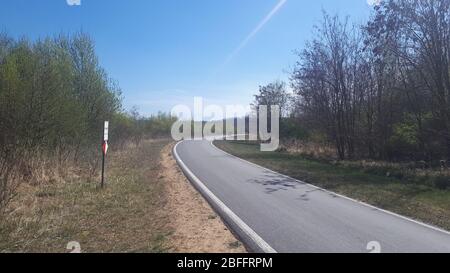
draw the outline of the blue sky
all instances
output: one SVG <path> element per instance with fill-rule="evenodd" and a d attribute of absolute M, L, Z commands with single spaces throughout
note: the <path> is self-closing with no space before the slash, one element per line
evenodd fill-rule
<path fill-rule="evenodd" d="M 281 0 L 81 0 L 81 6 L 68 6 L 65 0 L 2 0 L 0 8 L 0 30 L 16 37 L 26 36 L 35 39 L 39 37 L 82 31 L 87 33 L 95 40 L 100 62 L 112 78 L 118 82 L 123 91 L 125 108 L 137 106 L 142 113 L 148 115 L 161 111 L 169 111 L 176 104 L 193 105 L 193 96 L 201 96 L 210 104 L 249 104 L 259 85 L 279 79 L 288 80 L 287 72 L 297 59 L 292 51 L 302 48 L 306 40 L 311 38 L 314 25 L 321 21 L 322 10 L 343 15 L 349 15 L 354 22 L 362 22 L 369 17 L 371 8 L 365 0 L 288 0 L 262 25 L 263 20 Z M 253 36 L 244 42 L 253 31 Z M 259 24 L 259 31 L 254 31 Z"/>

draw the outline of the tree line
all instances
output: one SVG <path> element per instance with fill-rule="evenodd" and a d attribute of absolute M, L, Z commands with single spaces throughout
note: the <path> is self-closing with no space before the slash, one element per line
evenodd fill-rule
<path fill-rule="evenodd" d="M 348 17 L 332 16 L 324 12 L 323 20 L 315 29 L 315 35 L 305 46 L 303 50 L 297 52 L 298 60 L 290 76 L 290 84 L 294 94 L 288 93 L 285 85 L 277 83 L 261 87 L 260 94 L 256 96 L 255 104 L 265 103 L 264 98 L 275 98 L 267 104 L 282 103 L 289 113 L 284 120 L 290 121 L 285 127 L 301 127 L 301 135 L 320 135 L 335 147 L 338 159 L 370 158 L 384 160 L 421 160 L 433 162 L 450 159 L 450 0 L 386 0 L 375 6 L 370 19 L 362 25 L 352 24 Z"/>
<path fill-rule="evenodd" d="M 105 70 L 100 66 L 93 41 L 88 35 L 81 33 L 41 39 L 33 41 L 25 38 L 16 39 L 4 33 L 0 37 L 0 205 L 7 200 L 13 190 L 12 181 L 24 181 L 32 171 L 31 161 L 39 155 L 49 158 L 56 158 L 58 162 L 70 161 L 77 163 L 92 162 L 90 168 L 95 170 L 102 137 L 103 122 L 107 120 L 111 122 L 111 147 L 118 147 L 131 140 L 137 143 L 146 135 L 159 136 L 169 134 L 173 118 L 162 113 L 156 116 L 148 118 L 141 117 L 136 111 L 127 112 L 123 109 L 121 91 L 117 83 L 110 79 Z"/>

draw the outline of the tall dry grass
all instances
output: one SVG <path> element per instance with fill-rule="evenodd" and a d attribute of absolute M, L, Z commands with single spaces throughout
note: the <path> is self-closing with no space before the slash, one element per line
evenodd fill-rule
<path fill-rule="evenodd" d="M 335 160 L 337 152 L 335 148 L 331 145 L 323 143 L 319 143 L 310 141 L 305 141 L 297 139 L 289 139 L 287 140 L 283 140 L 279 148 L 289 153 L 303 155 L 319 159 L 326 159 Z"/>
<path fill-rule="evenodd" d="M 21 185 L 34 186 L 39 186 L 48 184 L 63 183 L 73 180 L 84 179 L 88 181 L 92 181 L 97 177 L 101 159 L 100 149 L 95 149 L 85 150 L 78 155 L 74 152 L 68 152 L 63 157 L 57 148 L 56 152 L 50 153 L 41 151 L 25 152 L 18 153 L 12 157 L 4 158 L 0 160 L 0 213 L 4 213 L 11 200 L 16 194 L 18 189 Z"/>
<path fill-rule="evenodd" d="M 322 143 L 301 141 L 301 140 L 292 139 L 283 141 L 280 146 L 280 150 L 289 153 L 304 156 L 311 159 L 322 160 L 326 161 L 332 164 L 356 169 L 360 169 L 367 173 L 399 179 L 406 182 L 434 186 L 440 189 L 450 189 L 450 169 L 446 162 L 441 162 L 441 166 L 437 167 L 433 167 L 428 163 L 423 161 L 417 162 L 413 161 L 409 162 L 395 162 L 381 161 L 362 159 L 341 161 L 337 159 L 336 150 L 332 145 Z"/>
<path fill-rule="evenodd" d="M 107 162 L 106 188 L 99 189 L 99 167 L 92 177 L 92 171 L 89 167 L 91 163 L 80 158 L 90 156 L 86 153 L 76 161 L 69 158 L 61 162 L 58 157 L 41 155 L 28 162 L 26 168 L 32 170 L 31 179 L 20 183 L 16 190 L 16 194 L 5 208 L 0 218 L 0 252 L 66 252 L 66 244 L 70 241 L 80 241 L 84 252 L 148 251 L 153 252 L 163 251 L 161 244 L 164 236 L 165 215 L 157 215 L 164 207 L 163 185 L 159 178 L 160 150 L 169 142 L 164 140 L 154 142 L 145 140 L 139 147 L 131 141 L 118 150 L 111 148 Z"/>

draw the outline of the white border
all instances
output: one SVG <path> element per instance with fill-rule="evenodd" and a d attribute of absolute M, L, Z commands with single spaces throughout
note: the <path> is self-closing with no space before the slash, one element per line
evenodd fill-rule
<path fill-rule="evenodd" d="M 226 154 L 243 162 L 247 163 L 264 170 L 281 176 L 304 184 L 327 193 L 331 194 L 350 201 L 355 202 L 361 205 L 383 212 L 392 216 L 398 217 L 404 220 L 432 229 L 436 231 L 441 232 L 447 235 L 450 235 L 450 232 L 440 228 L 409 218 L 390 211 L 385 210 L 366 203 L 361 201 L 356 200 L 345 196 L 319 187 L 299 180 L 277 172 L 261 166 L 251 162 L 238 157 L 226 152 L 214 145 L 213 140 L 209 143 L 216 149 Z"/>
<path fill-rule="evenodd" d="M 191 179 L 190 180 L 198 186 L 201 190 L 221 211 L 223 213 L 241 229 L 245 234 L 248 237 L 265 253 L 276 253 L 278 252 L 274 249 L 266 242 L 252 229 L 230 209 L 215 195 L 211 192 L 199 178 L 195 176 L 192 172 L 181 159 L 177 152 L 178 145 L 185 141 L 181 141 L 176 144 L 173 150 L 176 158 L 181 167 Z"/>

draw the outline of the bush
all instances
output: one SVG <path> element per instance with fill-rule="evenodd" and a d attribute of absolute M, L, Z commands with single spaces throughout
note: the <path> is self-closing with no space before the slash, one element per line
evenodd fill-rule
<path fill-rule="evenodd" d="M 450 189 L 450 177 L 441 175 L 434 178 L 434 186 L 439 189 L 441 190 L 445 190 Z"/>
<path fill-rule="evenodd" d="M 40 154 L 53 158 L 58 158 L 58 164 L 72 159 L 78 166 L 82 162 L 89 162 L 89 168 L 94 174 L 98 163 L 98 156 L 104 121 L 109 120 L 111 124 L 110 133 L 112 143 L 116 148 L 131 139 L 137 143 L 145 136 L 168 135 L 174 119 L 169 115 L 161 113 L 157 116 L 148 119 L 142 118 L 136 113 L 126 114 L 122 108 L 120 88 L 111 80 L 106 72 L 100 65 L 95 50 L 95 45 L 89 36 L 81 33 L 70 36 L 66 35 L 34 41 L 25 38 L 18 40 L 0 33 L 0 208 L 4 206 L 13 194 L 16 182 L 24 179 L 14 179 L 13 174 L 24 175 L 25 171 L 19 167 L 14 158 L 23 158 L 19 151 L 27 151 L 29 160 L 38 159 Z"/>
<path fill-rule="evenodd" d="M 304 140 L 308 139 L 309 135 L 307 131 L 304 127 L 299 124 L 299 121 L 293 118 L 282 118 L 280 121 L 280 136 L 287 139 L 292 138 L 300 140 Z"/>

